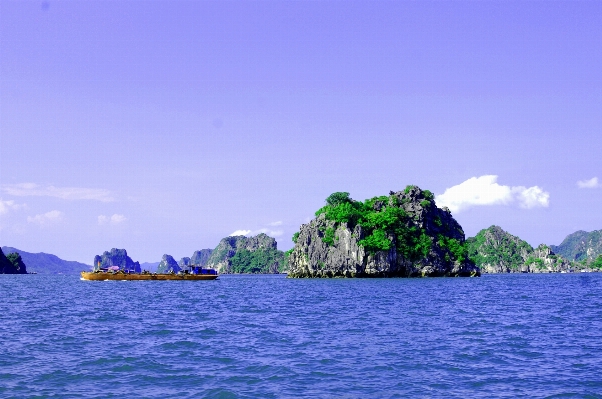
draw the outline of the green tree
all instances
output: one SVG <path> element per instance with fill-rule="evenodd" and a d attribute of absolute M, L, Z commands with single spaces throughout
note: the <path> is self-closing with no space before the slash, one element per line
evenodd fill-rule
<path fill-rule="evenodd" d="M 332 194 L 331 194 L 326 200 L 327 205 L 334 206 L 338 205 L 342 203 L 349 202 L 351 201 L 349 192 L 336 192 Z"/>

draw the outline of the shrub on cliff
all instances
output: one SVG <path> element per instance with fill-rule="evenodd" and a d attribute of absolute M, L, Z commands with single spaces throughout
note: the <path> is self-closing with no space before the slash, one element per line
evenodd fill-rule
<path fill-rule="evenodd" d="M 382 196 L 374 197 L 363 202 L 351 199 L 348 192 L 337 192 L 330 195 L 326 200 L 326 205 L 318 210 L 314 215 L 318 216 L 324 214 L 326 219 L 336 223 L 334 227 L 327 228 L 324 232 L 323 242 L 333 246 L 335 238 L 334 233 L 338 224 L 345 223 L 351 229 L 358 225 L 363 228 L 365 236 L 358 242 L 367 252 L 373 254 L 382 251 L 389 251 L 395 242 L 397 251 L 407 259 L 414 261 L 427 256 L 432 246 L 432 241 L 423 225 L 422 229 L 412 222 L 412 218 L 402 206 L 398 196 L 392 193 L 388 196 Z M 451 261 L 457 260 L 461 262 L 465 261 L 468 251 L 466 243 L 448 235 L 444 232 L 440 232 L 435 239 L 440 247 L 447 250 Z M 426 208 L 430 207 L 434 196 L 429 190 L 422 191 L 423 198 L 419 203 L 421 207 Z M 408 194 L 416 186 L 407 186 L 403 193 Z M 434 218 L 434 224 L 441 227 L 441 218 Z"/>
<path fill-rule="evenodd" d="M 316 218 L 301 226 L 299 232 L 293 236 L 294 248 L 286 254 L 290 277 L 404 277 L 427 276 L 470 276 L 479 275 L 479 269 L 468 259 L 463 230 L 452 216 L 448 208 L 437 208 L 432 192 L 408 185 L 405 190 L 390 193 L 386 196 L 378 196 L 362 201 L 353 200 L 347 192 L 336 192 L 327 197 L 325 205 L 316 212 Z"/>

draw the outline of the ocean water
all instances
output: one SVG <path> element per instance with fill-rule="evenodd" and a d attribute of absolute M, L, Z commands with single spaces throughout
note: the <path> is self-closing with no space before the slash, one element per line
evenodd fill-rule
<path fill-rule="evenodd" d="M 602 398 L 602 273 L 534 275 L 490 275 L 479 278 L 382 279 L 287 279 L 282 276 L 222 276 L 216 281 L 184 282 L 82 282 L 78 276 L 0 275 L 0 398 L 449 398 Z"/>

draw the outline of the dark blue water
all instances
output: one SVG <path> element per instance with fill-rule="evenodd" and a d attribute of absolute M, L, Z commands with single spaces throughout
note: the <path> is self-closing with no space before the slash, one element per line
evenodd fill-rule
<path fill-rule="evenodd" d="M 602 274 L 556 274 L 552 275 L 504 275 L 475 278 L 301 280 L 272 276 L 222 276 L 218 281 L 192 282 L 86 282 L 76 276 L 0 275 L 0 397 L 47 398 L 259 398 L 316 398 L 517 397 L 602 398 Z"/>

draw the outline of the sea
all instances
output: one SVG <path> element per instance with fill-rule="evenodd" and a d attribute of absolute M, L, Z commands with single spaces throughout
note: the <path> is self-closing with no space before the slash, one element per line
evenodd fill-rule
<path fill-rule="evenodd" d="M 0 398 L 559 398 L 602 398 L 602 273 L 573 274 L 525 274 L 487 275 L 477 278 L 359 279 L 288 279 L 281 275 L 225 275 L 214 281 L 83 281 L 75 275 L 0 275 Z"/>

